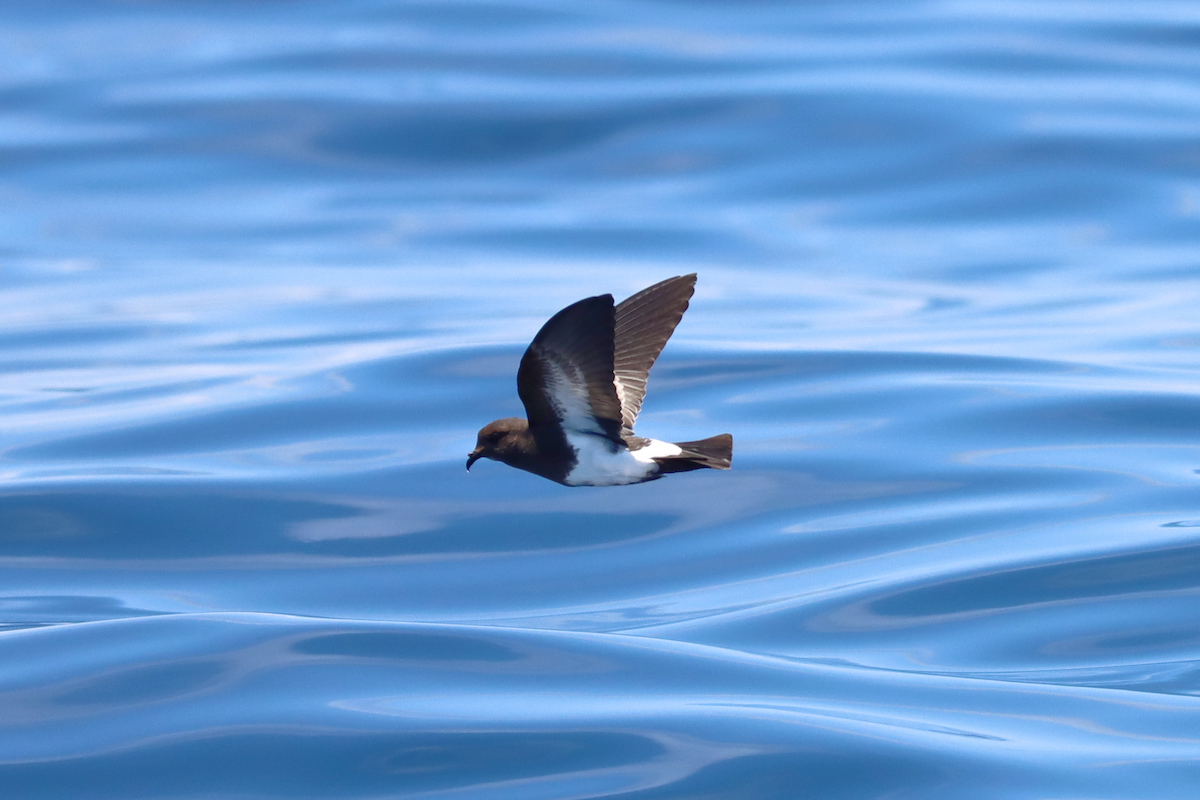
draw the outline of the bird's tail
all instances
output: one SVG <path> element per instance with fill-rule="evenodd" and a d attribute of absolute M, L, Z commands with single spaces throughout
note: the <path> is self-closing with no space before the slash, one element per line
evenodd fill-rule
<path fill-rule="evenodd" d="M 732 461 L 733 439 L 731 434 L 726 433 L 698 441 L 675 443 L 684 451 L 678 455 L 664 458 L 655 459 L 664 473 L 687 471 L 704 468 L 719 469 L 729 469 Z"/>

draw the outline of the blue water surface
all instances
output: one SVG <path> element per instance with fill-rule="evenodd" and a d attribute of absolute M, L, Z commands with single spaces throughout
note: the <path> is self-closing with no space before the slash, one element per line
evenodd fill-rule
<path fill-rule="evenodd" d="M 1192 798 L 1200 777 L 1200 4 L 1147 0 L 750 2 L 746 0 L 261 0 L 41 0 L 0 9 L 0 798 L 196 798 L 913 798 Z M 489 461 L 462 469 L 478 426 L 520 412 L 514 373 L 524 347 L 546 317 L 576 299 L 609 291 L 620 299 L 660 279 L 698 271 L 694 302 L 655 370 L 638 432 L 675 441 L 733 433 L 735 468 L 610 489 L 569 489 Z"/>

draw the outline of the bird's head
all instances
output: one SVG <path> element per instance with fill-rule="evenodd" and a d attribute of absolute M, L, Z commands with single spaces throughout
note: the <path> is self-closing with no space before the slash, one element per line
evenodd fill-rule
<path fill-rule="evenodd" d="M 478 432 L 476 448 L 468 455 L 466 466 L 468 471 L 475 462 L 481 458 L 487 458 L 507 463 L 517 460 L 527 447 L 528 424 L 526 420 L 514 417 L 492 421 Z"/>

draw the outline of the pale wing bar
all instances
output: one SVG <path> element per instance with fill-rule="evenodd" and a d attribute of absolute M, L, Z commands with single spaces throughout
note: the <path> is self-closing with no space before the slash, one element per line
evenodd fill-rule
<path fill-rule="evenodd" d="M 621 412 L 613 377 L 615 312 L 612 295 L 602 295 L 577 302 L 554 315 L 541 329 L 523 356 L 518 375 L 518 392 L 527 412 L 531 433 L 540 440 L 570 430 L 599 435 L 622 447 L 624 443 L 620 436 Z"/>
<path fill-rule="evenodd" d="M 578 368 L 568 360 L 562 359 L 551 352 L 538 354 L 542 360 L 541 371 L 545 395 L 554 409 L 558 422 L 565 431 L 607 436 L 607 432 L 594 413 L 591 406 L 587 380 Z"/>

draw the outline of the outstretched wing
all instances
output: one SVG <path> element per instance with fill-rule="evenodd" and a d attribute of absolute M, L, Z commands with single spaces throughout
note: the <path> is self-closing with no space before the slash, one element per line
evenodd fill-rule
<path fill-rule="evenodd" d="M 621 410 L 614 381 L 614 346 L 615 312 L 612 296 L 607 294 L 581 300 L 555 314 L 541 329 L 523 356 L 518 373 L 518 393 L 526 409 L 531 433 L 544 446 L 566 447 L 564 436 L 573 433 L 593 434 L 608 439 L 616 446 L 626 447 L 621 435 Z"/>
<path fill-rule="evenodd" d="M 632 436 L 634 425 L 644 399 L 649 372 L 683 315 L 693 294 L 697 275 L 693 274 L 668 279 L 639 292 L 620 303 L 615 310 L 615 331 L 614 376 L 617 396 L 620 403 L 621 426 L 625 435 Z"/>

